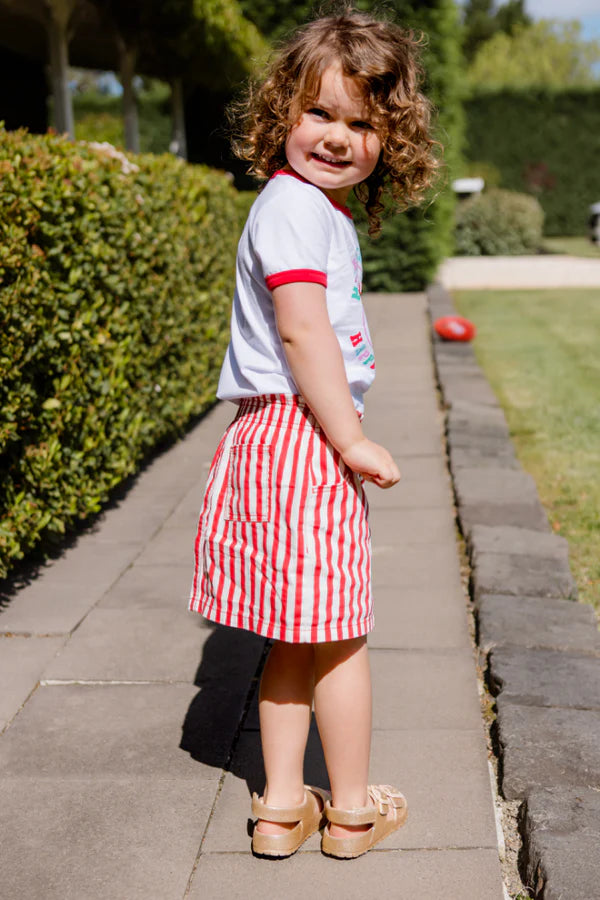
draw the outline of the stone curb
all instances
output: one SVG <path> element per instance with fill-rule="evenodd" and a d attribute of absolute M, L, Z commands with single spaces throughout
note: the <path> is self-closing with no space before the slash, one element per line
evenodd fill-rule
<path fill-rule="evenodd" d="M 523 838 L 522 874 L 525 882 L 543 900 L 588 900 L 599 895 L 600 857 L 597 850 L 600 839 L 600 636 L 592 608 L 574 603 L 578 593 L 569 566 L 567 541 L 551 532 L 533 480 L 517 462 L 504 415 L 468 343 L 445 342 L 433 331 L 433 356 L 447 417 L 446 437 L 460 528 L 466 540 L 471 567 L 471 593 L 474 603 L 478 644 L 487 658 L 487 677 L 491 692 L 497 696 L 497 718 L 494 724 L 501 791 L 508 800 L 522 800 L 521 827 Z M 437 282 L 427 289 L 431 320 L 456 313 L 451 295 Z"/>

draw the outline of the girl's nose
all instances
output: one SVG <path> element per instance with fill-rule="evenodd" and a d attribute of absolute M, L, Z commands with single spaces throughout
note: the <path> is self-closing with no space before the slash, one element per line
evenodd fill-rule
<path fill-rule="evenodd" d="M 344 147 L 348 145 L 348 138 L 346 128 L 342 123 L 334 122 L 330 122 L 325 137 L 326 144 L 327 143 L 337 147 Z"/>

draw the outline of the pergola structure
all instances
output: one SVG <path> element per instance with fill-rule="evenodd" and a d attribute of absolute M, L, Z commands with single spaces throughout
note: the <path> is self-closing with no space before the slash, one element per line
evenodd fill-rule
<path fill-rule="evenodd" d="M 99 0 L 0 0 L 0 57 L 3 50 L 39 66 L 45 66 L 49 72 L 56 129 L 74 138 L 73 112 L 68 82 L 68 66 L 117 71 L 122 81 L 126 147 L 136 152 L 139 148 L 137 117 L 133 81 L 135 73 L 162 78 L 170 82 L 172 89 L 173 123 L 173 145 L 177 154 L 186 157 L 183 80 L 191 85 L 223 83 L 224 71 L 233 70 L 233 80 L 248 73 L 252 66 L 252 56 L 264 50 L 264 42 L 254 27 L 242 17 L 237 7 L 223 0 L 217 16 L 210 17 L 215 6 L 200 0 L 189 0 L 189 14 L 194 33 L 186 44 L 187 32 L 164 33 L 138 34 L 119 27 L 120 23 L 114 9 L 111 16 L 110 3 Z M 155 4 L 156 15 L 161 16 L 161 4 Z M 135 11 L 136 6 L 143 11 L 143 5 L 132 3 L 131 8 Z M 123 8 L 127 14 L 127 0 L 123 0 Z M 231 50 L 225 59 L 223 51 Z M 0 99 L 0 121 L 3 112 Z M 179 5 L 187 13 L 185 3 Z"/>

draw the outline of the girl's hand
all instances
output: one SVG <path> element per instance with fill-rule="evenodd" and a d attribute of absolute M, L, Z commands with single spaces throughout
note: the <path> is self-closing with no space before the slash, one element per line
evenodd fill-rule
<path fill-rule="evenodd" d="M 364 479 L 373 483 L 381 488 L 389 488 L 400 480 L 400 472 L 390 453 L 382 446 L 364 437 L 351 445 L 341 453 L 343 461 L 354 471 L 361 475 Z"/>

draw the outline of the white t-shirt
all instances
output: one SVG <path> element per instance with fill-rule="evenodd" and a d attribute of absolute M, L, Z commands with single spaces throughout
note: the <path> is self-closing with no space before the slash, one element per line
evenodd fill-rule
<path fill-rule="evenodd" d="M 281 171 L 273 176 L 253 204 L 238 246 L 235 292 L 231 320 L 231 337 L 222 368 L 217 393 L 218 398 L 236 401 L 244 397 L 275 393 L 294 394 L 300 393 L 291 374 L 277 329 L 270 290 L 284 284 L 296 282 L 315 282 L 325 286 L 328 315 L 340 345 L 347 377 L 355 407 L 363 413 L 363 395 L 375 377 L 374 353 L 361 297 L 362 265 L 357 235 L 349 210 L 333 201 L 318 188 L 293 173 Z"/>

